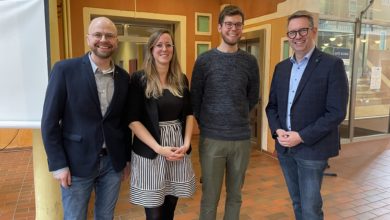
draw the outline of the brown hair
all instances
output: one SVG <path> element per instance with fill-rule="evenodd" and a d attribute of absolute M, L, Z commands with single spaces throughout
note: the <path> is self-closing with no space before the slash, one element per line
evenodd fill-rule
<path fill-rule="evenodd" d="M 309 21 L 310 27 L 314 27 L 314 21 L 313 17 L 311 13 L 305 10 L 301 10 L 297 11 L 288 17 L 288 25 L 292 19 L 299 18 L 303 17 L 308 19 Z"/>
<path fill-rule="evenodd" d="M 225 6 L 221 12 L 220 11 L 219 18 L 218 22 L 221 26 L 224 21 L 225 17 L 225 16 L 229 16 L 240 15 L 242 18 L 242 22 L 244 22 L 244 15 L 242 11 L 239 7 L 232 5 L 228 5 L 226 6 Z"/>

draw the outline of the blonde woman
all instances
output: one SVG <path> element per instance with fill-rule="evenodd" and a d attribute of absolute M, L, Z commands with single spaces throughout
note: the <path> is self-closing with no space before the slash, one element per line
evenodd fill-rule
<path fill-rule="evenodd" d="M 133 148 L 131 166 L 130 202 L 145 207 L 146 219 L 150 220 L 159 219 L 169 220 L 173 219 L 178 197 L 191 197 L 195 190 L 195 178 L 189 154 L 191 150 L 190 142 L 192 133 L 193 119 L 187 78 L 182 72 L 178 61 L 173 39 L 171 33 L 167 30 L 158 30 L 150 36 L 144 61 L 143 70 L 133 73 L 130 80 L 130 103 L 129 114 L 130 122 L 129 126 L 134 133 Z"/>

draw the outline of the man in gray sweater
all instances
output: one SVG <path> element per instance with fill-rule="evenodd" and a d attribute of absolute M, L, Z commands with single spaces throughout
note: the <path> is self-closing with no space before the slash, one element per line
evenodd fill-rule
<path fill-rule="evenodd" d="M 238 48 L 238 43 L 242 34 L 244 15 L 238 7 L 229 5 L 222 10 L 219 17 L 218 30 L 222 38 L 221 44 L 216 48 L 206 52 L 199 56 L 195 64 L 192 75 L 191 88 L 193 110 L 200 129 L 199 155 L 200 155 L 202 182 L 202 194 L 200 216 L 200 220 L 215 219 L 224 176 L 226 171 L 226 187 L 227 195 L 225 208 L 224 219 L 238 220 L 242 201 L 241 196 L 241 190 L 244 182 L 245 174 L 249 160 L 251 147 L 250 138 L 249 111 L 257 104 L 259 97 L 259 69 L 256 58 L 248 53 Z"/>

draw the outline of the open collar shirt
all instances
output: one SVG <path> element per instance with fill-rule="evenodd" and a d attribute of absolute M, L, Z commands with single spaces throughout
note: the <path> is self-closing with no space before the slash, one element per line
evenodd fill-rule
<path fill-rule="evenodd" d="M 97 65 L 93 62 L 91 55 L 92 54 L 89 54 L 89 58 L 95 78 L 100 106 L 102 116 L 104 116 L 112 99 L 114 91 L 114 75 L 115 65 L 113 65 L 112 60 L 110 69 L 106 70 L 100 70 Z M 104 141 L 102 148 L 106 148 L 106 145 Z"/>
<path fill-rule="evenodd" d="M 295 55 L 291 56 L 290 60 L 293 65 L 292 66 L 289 85 L 289 89 L 287 107 L 287 117 L 286 124 L 289 131 L 291 131 L 291 118 L 290 116 L 292 104 L 301 79 L 305 69 L 313 52 L 315 48 L 314 46 L 304 57 L 298 64 L 298 62 L 295 57 Z"/>

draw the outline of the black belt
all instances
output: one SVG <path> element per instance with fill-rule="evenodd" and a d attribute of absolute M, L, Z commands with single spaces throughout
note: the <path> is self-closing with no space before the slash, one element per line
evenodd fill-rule
<path fill-rule="evenodd" d="M 106 148 L 102 148 L 99 153 L 99 157 L 102 157 L 107 155 L 108 153 L 107 154 L 107 149 Z"/>

